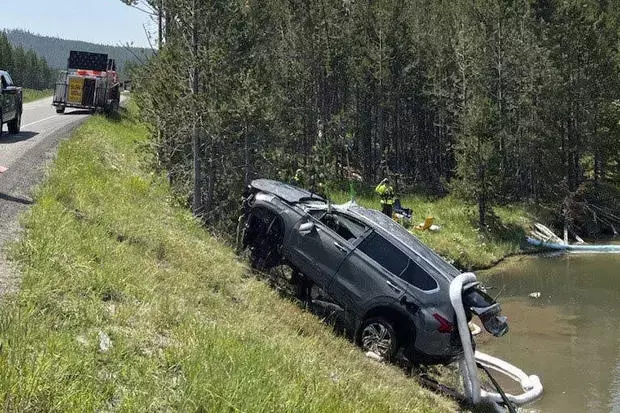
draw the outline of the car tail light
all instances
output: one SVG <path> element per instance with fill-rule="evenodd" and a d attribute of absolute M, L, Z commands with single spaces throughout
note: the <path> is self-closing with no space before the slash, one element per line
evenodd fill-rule
<path fill-rule="evenodd" d="M 439 323 L 438 332 L 443 333 L 451 333 L 454 329 L 454 324 L 449 321 L 438 313 L 434 313 L 433 316 Z"/>

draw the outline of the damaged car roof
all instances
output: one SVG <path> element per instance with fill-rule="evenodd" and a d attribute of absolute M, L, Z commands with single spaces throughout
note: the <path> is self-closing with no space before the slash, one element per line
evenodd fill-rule
<path fill-rule="evenodd" d="M 324 199 L 316 194 L 301 188 L 297 187 L 277 181 L 268 179 L 257 179 L 250 182 L 253 189 L 273 194 L 289 203 L 295 203 L 309 199 L 326 202 Z"/>

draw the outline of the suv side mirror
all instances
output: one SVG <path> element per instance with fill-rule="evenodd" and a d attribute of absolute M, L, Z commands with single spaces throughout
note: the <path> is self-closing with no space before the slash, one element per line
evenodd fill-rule
<path fill-rule="evenodd" d="M 300 225 L 299 230 L 300 234 L 305 235 L 309 234 L 313 231 L 315 230 L 315 226 L 313 222 L 306 222 Z"/>

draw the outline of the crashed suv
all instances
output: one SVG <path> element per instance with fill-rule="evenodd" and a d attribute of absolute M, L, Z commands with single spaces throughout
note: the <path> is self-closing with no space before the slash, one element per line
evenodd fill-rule
<path fill-rule="evenodd" d="M 327 303 L 331 314 L 337 316 L 365 352 L 370 351 L 387 361 L 399 354 L 414 362 L 423 364 L 448 363 L 461 357 L 463 349 L 456 324 L 456 315 L 449 296 L 450 283 L 460 272 L 412 235 L 403 227 L 378 211 L 367 209 L 352 202 L 341 205 L 333 205 L 317 195 L 291 185 L 264 179 L 253 180 L 245 196 L 243 247 L 249 251 L 252 265 L 263 272 L 277 266 L 288 265 L 294 270 L 291 279 L 299 298 L 311 303 Z M 500 316 L 500 306 L 474 283 L 463 289 L 462 300 L 468 321 L 476 314 L 487 330 L 495 336 L 502 336 L 508 329 L 505 317 Z"/>

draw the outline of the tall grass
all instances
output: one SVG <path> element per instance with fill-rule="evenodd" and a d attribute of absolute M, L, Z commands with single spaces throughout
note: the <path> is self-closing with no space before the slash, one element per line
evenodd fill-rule
<path fill-rule="evenodd" d="M 228 248 L 218 243 L 182 208 L 175 206 L 165 179 L 144 167 L 149 163 L 146 128 L 130 119 L 114 122 L 98 116 L 90 119 L 61 149 L 45 184 L 37 192 L 35 205 L 23 220 L 25 230 L 22 240 L 11 248 L 10 253 L 24 275 L 19 293 L 3 299 L 0 320 L 0 398 L 5 411 L 62 411 L 97 412 L 120 411 L 295 412 L 431 412 L 455 410 L 451 403 L 422 389 L 394 367 L 378 364 L 367 358 L 349 341 L 335 336 L 328 327 L 251 276 Z"/>
<path fill-rule="evenodd" d="M 28 89 L 23 89 L 23 102 L 26 103 L 36 100 L 51 96 L 53 95 L 53 90 L 51 89 L 40 90 Z"/>

